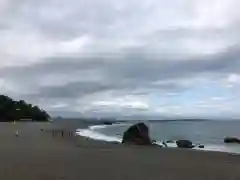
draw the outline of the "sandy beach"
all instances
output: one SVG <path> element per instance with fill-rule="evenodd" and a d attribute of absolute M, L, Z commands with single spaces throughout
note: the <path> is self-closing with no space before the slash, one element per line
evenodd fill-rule
<path fill-rule="evenodd" d="M 0 151 L 0 179 L 5 180 L 54 180 L 58 179 L 77 180 L 81 179 L 88 180 L 151 180 L 155 179 L 168 180 L 234 180 L 240 179 L 240 156 L 226 153 L 210 152 L 206 152 L 191 150 L 186 150 L 174 149 L 125 146 L 117 144 L 113 144 L 87 139 L 83 137 L 69 137 L 68 132 L 76 130 L 74 125 L 65 125 L 54 123 L 18 123 L 14 124 L 8 123 L 0 123 L 0 138 L 1 142 Z M 19 137 L 15 136 L 15 131 L 19 131 Z M 52 131 L 58 131 L 54 138 Z M 64 138 L 59 132 L 64 130 Z"/>

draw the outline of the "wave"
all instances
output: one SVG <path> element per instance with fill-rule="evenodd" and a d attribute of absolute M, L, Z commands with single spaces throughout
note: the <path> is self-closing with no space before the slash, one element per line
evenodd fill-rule
<path fill-rule="evenodd" d="M 82 136 L 97 140 L 100 140 L 110 142 L 122 142 L 122 139 L 116 136 L 111 136 L 95 131 L 95 130 L 99 129 L 103 129 L 108 127 L 119 126 L 128 125 L 126 124 L 114 124 L 112 125 L 97 125 L 89 126 L 88 129 L 78 129 L 76 130 L 76 134 Z"/>
<path fill-rule="evenodd" d="M 124 126 L 129 126 L 133 124 L 127 123 L 129 124 L 125 123 L 120 123 L 122 124 L 118 124 L 106 125 L 95 125 L 89 126 L 89 129 L 94 130 L 99 129 L 103 129 L 109 127 Z"/>
<path fill-rule="evenodd" d="M 89 129 L 77 129 L 76 135 L 77 133 L 78 135 L 86 137 L 97 140 L 101 140 L 109 142 L 121 142 L 121 138 L 116 137 L 112 136 L 108 136 L 98 132 L 93 131 Z"/>
<path fill-rule="evenodd" d="M 116 136 L 112 136 L 101 133 L 96 131 L 98 129 L 102 129 L 115 126 L 126 126 L 126 125 L 130 126 L 132 124 L 114 124 L 112 125 L 97 125 L 89 126 L 88 129 L 78 129 L 76 130 L 76 134 L 81 136 L 86 137 L 97 140 L 105 141 L 110 142 L 117 142 L 121 143 L 122 142 L 122 138 Z M 192 149 L 207 151 L 216 151 L 220 152 L 237 153 L 239 154 L 240 152 L 240 146 L 232 146 L 221 144 L 205 144 L 205 145 L 204 149 L 198 148 L 194 148 Z M 176 143 L 166 143 L 168 148 L 177 148 L 177 147 Z M 159 140 L 156 143 L 159 145 L 163 145 L 163 141 Z"/>

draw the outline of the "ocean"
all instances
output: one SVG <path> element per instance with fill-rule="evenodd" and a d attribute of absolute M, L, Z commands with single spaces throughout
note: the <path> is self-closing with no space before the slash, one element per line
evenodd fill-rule
<path fill-rule="evenodd" d="M 162 144 L 163 141 L 168 140 L 173 140 L 186 139 L 191 141 L 195 144 L 202 144 L 206 147 L 200 150 L 217 151 L 227 152 L 234 153 L 240 153 L 240 145 L 236 144 L 224 144 L 224 137 L 236 137 L 240 138 L 240 121 L 161 121 L 154 122 L 152 121 L 150 122 L 146 122 L 149 128 L 151 138 L 157 141 L 158 144 Z M 123 133 L 128 127 L 133 124 L 129 121 L 128 123 L 124 123 L 109 125 L 95 125 L 91 126 L 87 129 L 78 129 L 77 134 L 91 138 L 99 140 L 121 142 Z M 168 147 L 177 147 L 175 143 L 168 143 Z"/>

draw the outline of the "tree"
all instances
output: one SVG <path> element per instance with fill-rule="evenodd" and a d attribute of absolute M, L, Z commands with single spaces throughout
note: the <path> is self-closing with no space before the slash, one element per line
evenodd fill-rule
<path fill-rule="evenodd" d="M 17 120 L 30 119 L 33 121 L 48 121 L 50 117 L 48 113 L 46 111 L 42 110 L 37 106 L 33 106 L 32 104 L 27 104 L 24 100 L 16 101 L 12 100 L 10 97 L 2 95 L 0 95 L 0 121 L 10 121 Z"/>

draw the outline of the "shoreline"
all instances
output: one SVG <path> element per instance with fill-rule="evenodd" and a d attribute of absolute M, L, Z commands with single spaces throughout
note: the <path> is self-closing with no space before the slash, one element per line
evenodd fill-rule
<path fill-rule="evenodd" d="M 211 154 L 223 154 L 228 155 L 239 156 L 240 158 L 240 153 L 231 152 L 215 150 L 201 149 L 190 149 L 174 147 L 161 147 L 149 146 L 129 145 L 125 145 L 123 144 L 119 141 L 108 141 L 100 139 L 95 139 L 88 136 L 83 136 L 79 134 L 78 134 L 74 136 L 74 143 L 78 144 L 77 147 L 87 147 L 104 148 L 115 147 L 115 146 L 119 148 L 128 148 L 133 149 L 131 148 L 138 149 L 153 149 L 157 151 L 161 150 L 162 151 L 181 152 L 186 152 L 184 153 L 191 152 L 201 153 L 206 154 L 204 153 Z M 95 126 L 94 123 L 91 123 L 88 125 L 85 124 L 82 128 L 83 129 L 88 129 L 89 127 L 110 126 L 112 125 L 107 125 L 99 123 L 98 122 Z M 58 140 L 62 141 L 71 142 L 70 139 L 61 138 L 59 135 Z M 62 128 L 60 131 L 62 131 L 62 130 L 67 132 L 70 130 L 74 130 L 71 128 L 72 129 L 66 128 Z M 55 130 L 59 131 L 59 130 L 60 129 L 52 129 L 49 131 Z M 79 143 L 81 140 L 82 145 L 79 145 Z"/>
<path fill-rule="evenodd" d="M 116 144 L 117 143 L 121 144 L 122 138 L 115 136 L 113 136 L 107 135 L 94 130 L 99 129 L 103 129 L 108 127 L 109 126 L 117 126 L 126 125 L 127 123 L 123 123 L 114 123 L 110 125 L 103 124 L 98 124 L 96 125 L 92 124 L 84 128 L 80 128 L 76 129 L 76 134 L 83 137 L 98 141 L 109 142 L 107 143 L 112 143 Z M 234 146 L 240 146 L 240 145 L 234 144 L 226 144 L 222 143 L 224 144 L 204 144 L 205 147 L 203 148 L 193 148 L 192 150 L 208 152 L 219 152 L 233 154 L 240 155 L 240 152 L 235 150 L 236 151 L 233 150 Z M 182 149 L 177 147 L 176 143 L 167 143 L 168 147 L 164 147 L 162 148 L 180 149 Z M 157 144 L 160 145 L 164 145 L 161 143 L 165 140 L 157 140 Z M 132 124 L 133 123 L 128 123 L 130 124 Z"/>
<path fill-rule="evenodd" d="M 76 136 L 70 137 L 66 136 L 62 137 L 60 133 L 53 137 L 51 131 L 62 130 L 66 132 L 73 131 L 76 127 L 79 128 L 81 123 L 74 124 L 62 123 L 56 123 L 17 123 L 14 125 L 10 123 L 3 123 L 0 127 L 0 140 L 5 143 L 0 149 L 0 156 L 1 160 L 0 165 L 1 170 L 0 175 L 0 179 L 23 180 L 29 180 L 33 179 L 37 180 L 58 179 L 75 180 L 79 179 L 94 180 L 104 180 L 109 179 L 114 180 L 121 179 L 156 180 L 161 179 L 165 180 L 169 179 L 173 180 L 186 179 L 201 180 L 236 179 L 240 179 L 240 156 L 227 153 L 217 152 L 206 152 L 202 151 L 168 148 L 163 148 L 136 146 L 129 146 L 88 139 L 81 136 Z M 17 138 L 14 133 L 17 129 L 20 134 Z M 84 122 L 81 127 L 87 127 Z"/>

